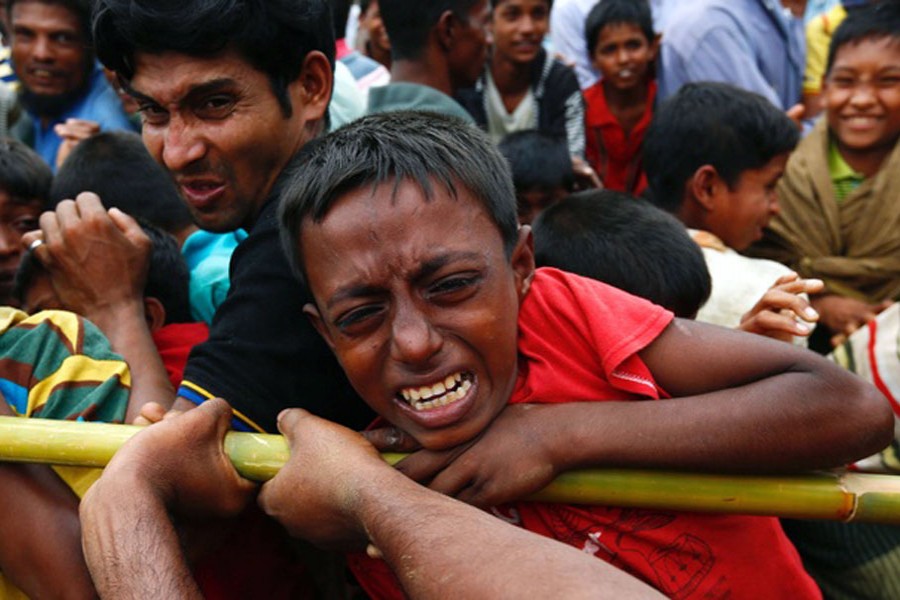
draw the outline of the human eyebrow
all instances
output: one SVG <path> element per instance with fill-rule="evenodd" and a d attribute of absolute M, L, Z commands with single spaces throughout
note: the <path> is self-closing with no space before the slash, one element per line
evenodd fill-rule
<path fill-rule="evenodd" d="M 459 251 L 461 252 L 449 252 L 430 259 L 424 262 L 412 278 L 417 282 L 430 277 L 450 263 L 467 260 L 479 260 L 483 258 L 481 254 L 474 252 Z"/>
<path fill-rule="evenodd" d="M 186 100 L 222 91 L 235 86 L 236 82 L 231 78 L 226 77 L 210 80 L 190 87 L 187 93 L 177 102 L 182 103 Z M 155 104 L 159 104 L 155 99 L 134 89 L 129 82 L 125 82 L 124 87 L 126 92 L 139 102 Z"/>

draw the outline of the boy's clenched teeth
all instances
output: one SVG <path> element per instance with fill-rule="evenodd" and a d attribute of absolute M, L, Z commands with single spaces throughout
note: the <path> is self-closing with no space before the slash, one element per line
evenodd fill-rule
<path fill-rule="evenodd" d="M 448 376 L 443 380 L 427 386 L 403 388 L 398 395 L 418 411 L 431 409 L 448 405 L 464 397 L 472 386 L 471 375 L 458 372 Z"/>

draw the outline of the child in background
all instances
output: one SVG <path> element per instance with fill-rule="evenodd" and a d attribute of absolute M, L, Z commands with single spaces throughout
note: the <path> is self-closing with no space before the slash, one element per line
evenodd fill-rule
<path fill-rule="evenodd" d="M 852 11 L 833 34 L 822 97 L 826 115 L 793 153 L 777 189 L 781 209 L 766 229 L 765 238 L 750 249 L 753 254 L 779 261 L 805 276 L 825 280 L 825 291 L 810 298 L 812 305 L 821 316 L 819 328 L 810 340 L 810 347 L 824 354 L 900 297 L 900 183 L 900 4 L 889 0 Z"/>
<path fill-rule="evenodd" d="M 700 249 L 688 235 L 683 225 L 669 214 L 645 202 L 641 202 L 624 193 L 602 190 L 577 193 L 544 210 L 533 223 L 536 266 L 556 268 L 603 282 L 671 310 L 677 317 L 693 319 L 711 294 L 710 276 Z"/>
<path fill-rule="evenodd" d="M 21 241 L 22 235 L 27 232 L 38 228 L 38 220 L 42 211 L 46 209 L 48 195 L 53 175 L 46 163 L 31 149 L 19 141 L 9 138 L 1 138 L 0 143 L 0 305 L 14 305 L 13 288 L 14 278 L 24 251 Z"/>
<path fill-rule="evenodd" d="M 588 163 L 599 176 L 605 188 L 639 195 L 647 185 L 641 161 L 641 148 L 645 132 L 650 123 L 657 89 L 654 77 L 654 65 L 659 47 L 659 36 L 654 33 L 651 12 L 646 0 L 602 0 L 590 12 L 586 20 L 585 29 L 589 54 L 594 65 L 602 75 L 601 80 L 584 91 L 586 106 L 586 149 Z"/>
<path fill-rule="evenodd" d="M 584 128 L 584 105 L 576 75 L 571 68 L 547 53 L 542 44 L 549 27 L 550 0 L 491 0 L 491 29 L 493 42 L 491 52 L 483 73 L 474 89 L 458 91 L 457 98 L 479 125 L 497 142 L 510 133 L 529 129 L 538 129 L 549 134 L 562 136 L 567 140 L 569 155 L 582 160 L 585 152 Z"/>
<path fill-rule="evenodd" d="M 498 146 L 500 151 L 508 161 L 512 173 L 516 194 L 518 217 L 520 224 L 530 224 L 541 211 L 566 197 L 574 190 L 575 176 L 564 139 L 536 130 L 527 130 L 513 133 L 505 137 Z"/>

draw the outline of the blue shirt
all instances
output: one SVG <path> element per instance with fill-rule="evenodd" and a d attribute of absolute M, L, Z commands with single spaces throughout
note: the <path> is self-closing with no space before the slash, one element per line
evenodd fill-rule
<path fill-rule="evenodd" d="M 44 127 L 39 116 L 28 111 L 33 121 L 34 140 L 33 145 L 36 152 L 55 170 L 56 156 L 62 140 L 54 131 L 54 125 L 65 122 L 69 118 L 83 119 L 98 122 L 102 130 L 136 130 L 123 109 L 119 98 L 107 81 L 98 65 L 90 75 L 88 88 L 85 94 L 77 100 L 61 115 Z"/>
<path fill-rule="evenodd" d="M 210 324 L 216 311 L 225 299 L 230 288 L 229 268 L 232 255 L 240 242 L 247 238 L 247 234 L 242 228 L 233 232 L 219 234 L 198 230 L 187 237 L 183 244 L 181 251 L 190 272 L 189 294 L 192 316 L 197 320 Z"/>
<path fill-rule="evenodd" d="M 802 79 L 805 62 L 805 41 L 802 21 L 789 16 L 777 0 L 696 0 L 676 5 L 668 16 L 662 43 L 661 64 L 658 80 L 660 100 L 673 94 L 687 82 L 714 81 L 729 83 L 764 96 L 784 111 L 800 101 Z"/>

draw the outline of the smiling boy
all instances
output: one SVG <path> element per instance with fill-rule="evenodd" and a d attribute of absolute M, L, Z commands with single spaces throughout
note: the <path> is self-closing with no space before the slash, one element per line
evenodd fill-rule
<path fill-rule="evenodd" d="M 676 319 L 661 308 L 594 281 L 550 269 L 535 270 L 529 227 L 516 227 L 515 197 L 503 159 L 482 134 L 451 121 L 414 112 L 368 117 L 325 138 L 294 166 L 284 188 L 280 213 L 284 245 L 315 299 L 304 309 L 336 355 L 356 390 L 381 416 L 432 451 L 461 447 L 479 438 L 508 403 L 570 404 L 588 431 L 573 427 L 556 440 L 583 453 L 579 459 L 560 450 L 550 471 L 597 463 L 696 466 L 698 457 L 734 451 L 734 441 L 766 463 L 753 449 L 761 436 L 783 463 L 840 445 L 845 453 L 886 443 L 890 436 L 890 412 L 877 392 L 816 357 L 784 345 Z M 493 509 L 497 515 L 533 531 L 564 541 L 630 572 L 669 595 L 692 597 L 729 593 L 749 597 L 819 597 L 795 553 L 773 518 L 723 517 L 615 509 L 518 503 Z M 366 591 L 377 598 L 399 594 L 383 565 L 358 555 L 350 561 Z M 549 441 L 537 433 L 506 460 L 507 468 Z M 810 424 L 817 440 L 775 433 L 789 422 Z M 551 433 L 564 412 L 562 406 L 545 411 L 543 428 Z M 849 398 L 866 405 L 866 413 L 844 413 L 838 404 Z M 590 418 L 604 412 L 608 427 Z M 672 397 L 678 401 L 639 402 Z M 848 425 L 848 417 L 867 421 Z"/>
<path fill-rule="evenodd" d="M 850 334 L 900 296 L 900 204 L 895 200 L 900 194 L 900 58 L 900 6 L 895 2 L 883 2 L 854 12 L 834 32 L 822 94 L 826 115 L 792 155 L 778 189 L 782 213 L 771 222 L 764 240 L 752 249 L 755 254 L 783 262 L 806 276 L 824 279 L 826 291 L 810 299 L 819 313 L 824 335 L 815 348 L 829 352 L 833 343 Z"/>

